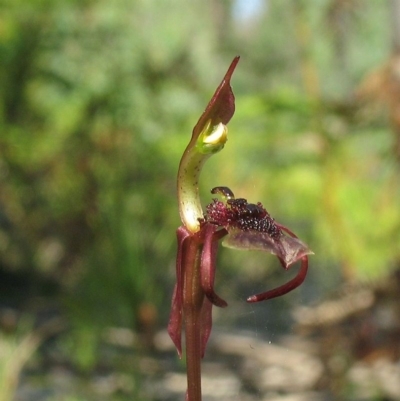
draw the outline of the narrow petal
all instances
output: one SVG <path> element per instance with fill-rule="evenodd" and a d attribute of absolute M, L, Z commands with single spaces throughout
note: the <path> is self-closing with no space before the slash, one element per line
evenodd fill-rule
<path fill-rule="evenodd" d="M 301 265 L 298 273 L 293 279 L 286 283 L 281 286 L 263 293 L 251 296 L 247 298 L 247 302 L 251 303 L 258 302 L 270 299 L 284 295 L 293 290 L 302 284 L 306 276 L 308 269 L 308 256 L 303 256 L 301 259 Z"/>
<path fill-rule="evenodd" d="M 175 346 L 177 350 L 180 359 L 182 356 L 182 344 L 181 340 L 182 322 L 182 297 L 177 295 L 180 291 L 177 284 L 175 284 L 174 289 L 172 300 L 170 315 L 167 331 Z"/>
<path fill-rule="evenodd" d="M 213 305 L 209 299 L 205 296 L 202 307 L 200 319 L 201 323 L 201 357 L 203 358 L 204 356 L 208 340 L 210 336 L 212 327 L 212 307 Z"/>
<path fill-rule="evenodd" d="M 226 307 L 228 303 L 217 295 L 214 290 L 214 284 L 218 243 L 219 239 L 226 235 L 227 231 L 224 229 L 217 231 L 218 227 L 206 222 L 202 229 L 204 232 L 204 242 L 201 260 L 201 268 L 200 272 L 201 278 L 201 286 L 206 296 L 211 303 L 219 307 Z"/>
<path fill-rule="evenodd" d="M 179 227 L 176 233 L 178 245 L 176 263 L 176 282 L 174 289 L 172 300 L 170 316 L 168 327 L 168 332 L 177 350 L 179 356 L 181 359 L 182 353 L 181 337 L 182 327 L 183 286 L 183 278 L 184 272 L 182 267 L 182 263 L 186 247 L 186 241 L 190 235 L 189 231 L 184 227 Z"/>

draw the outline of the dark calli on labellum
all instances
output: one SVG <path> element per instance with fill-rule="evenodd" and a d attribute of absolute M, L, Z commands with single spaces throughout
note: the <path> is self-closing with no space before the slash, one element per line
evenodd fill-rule
<path fill-rule="evenodd" d="M 246 301 L 251 302 L 256 302 L 273 298 L 285 294 L 299 286 L 304 280 L 308 267 L 308 260 L 307 255 L 313 252 L 288 228 L 276 222 L 259 201 L 257 204 L 248 203 L 246 199 L 241 198 L 235 199 L 231 190 L 226 187 L 216 187 L 210 192 L 222 194 L 226 199 L 226 203 L 215 199 L 207 207 L 207 213 L 205 221 L 223 227 L 226 231 L 226 237 L 223 242 L 223 246 L 241 250 L 259 250 L 268 252 L 277 256 L 285 270 L 300 259 L 301 265 L 298 273 L 295 278 L 278 288 L 256 295 L 250 296 Z"/>

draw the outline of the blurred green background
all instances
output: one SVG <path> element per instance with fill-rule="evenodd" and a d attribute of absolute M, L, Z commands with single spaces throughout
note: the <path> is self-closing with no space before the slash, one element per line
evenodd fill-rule
<path fill-rule="evenodd" d="M 245 197 L 252 202 L 261 201 L 275 219 L 293 229 L 315 252 L 306 284 L 286 300 L 286 304 L 317 302 L 346 282 L 374 283 L 400 267 L 400 188 L 398 176 L 400 156 L 400 86 L 397 57 L 400 21 L 395 21 L 396 1 L 319 0 L 315 1 L 275 0 L 244 1 L 192 0 L 157 1 L 153 0 L 0 0 L 0 315 L 1 333 L 0 400 L 13 400 L 21 371 L 34 377 L 36 389 L 53 386 L 42 382 L 48 360 L 75 369 L 83 383 L 56 399 L 71 400 L 99 399 L 83 384 L 94 369 L 120 369 L 132 383 L 105 399 L 151 400 L 141 389 L 140 361 L 152 348 L 152 335 L 165 327 L 174 279 L 175 230 L 180 224 L 176 201 L 176 174 L 180 158 L 193 128 L 235 54 L 242 56 L 232 81 L 236 99 L 236 113 L 229 125 L 229 139 L 224 150 L 206 165 L 200 184 L 204 205 L 211 200 L 209 189 L 220 184 L 230 187 L 237 197 Z M 229 302 L 273 286 L 286 278 L 273 257 L 222 250 L 216 286 Z M 114 354 L 104 356 L 104 330 L 117 327 L 144 337 L 124 361 Z M 235 310 L 232 306 L 226 324 L 235 325 Z"/>

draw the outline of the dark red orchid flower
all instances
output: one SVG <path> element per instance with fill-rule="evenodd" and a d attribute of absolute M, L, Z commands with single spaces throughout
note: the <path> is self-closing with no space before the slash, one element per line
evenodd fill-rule
<path fill-rule="evenodd" d="M 211 329 L 211 306 L 226 307 L 228 303 L 217 295 L 214 289 L 214 283 L 218 245 L 219 240 L 224 238 L 223 245 L 227 247 L 243 250 L 259 250 L 268 252 L 277 256 L 282 266 L 286 270 L 298 261 L 302 261 L 297 274 L 294 278 L 281 286 L 247 298 L 247 302 L 253 303 L 271 299 L 286 294 L 301 285 L 305 278 L 308 268 L 308 255 L 313 253 L 291 230 L 275 221 L 265 209 L 261 203 L 253 204 L 242 198 L 235 199 L 231 190 L 226 187 L 217 187 L 210 191 L 214 194 L 222 194 L 226 199 L 226 203 L 215 199 L 207 207 L 205 216 L 200 221 L 200 230 L 196 235 L 196 240 L 202 247 L 200 266 L 200 284 L 206 298 L 203 304 L 202 319 L 202 355 L 204 355 L 205 349 Z M 178 238 L 177 273 L 178 281 L 175 288 L 170 323 L 168 331 L 178 350 L 178 354 L 181 355 L 181 327 L 183 283 L 184 266 L 182 264 L 186 257 L 185 253 L 186 247 L 185 242 L 192 236 L 183 226 L 177 230 Z"/>
<path fill-rule="evenodd" d="M 224 202 L 214 198 L 203 213 L 198 191 L 199 176 L 206 159 L 223 149 L 227 139 L 227 124 L 233 116 L 235 109 L 234 96 L 229 82 L 240 57 L 236 57 L 232 62 L 220 85 L 193 130 L 191 139 L 183 154 L 178 171 L 178 201 L 180 214 L 183 225 L 177 229 L 178 247 L 176 265 L 176 282 L 173 294 L 168 332 L 177 349 L 179 356 L 182 356 L 181 334 L 184 325 L 185 337 L 188 387 L 186 401 L 201 401 L 201 362 L 212 327 L 212 306 L 227 307 L 227 302 L 217 295 L 214 289 L 214 282 L 219 241 L 224 238 L 223 244 L 228 247 L 245 250 L 262 250 L 276 255 L 283 267 L 287 269 L 297 261 L 302 261 L 297 276 L 280 287 L 249 297 L 246 302 L 257 302 L 283 295 L 299 286 L 305 278 L 308 267 L 308 254 L 312 253 L 305 244 L 298 239 L 294 233 L 284 226 L 275 222 L 261 203 L 253 204 L 242 198 L 236 199 L 228 187 L 216 187 L 210 192 L 223 196 Z"/>

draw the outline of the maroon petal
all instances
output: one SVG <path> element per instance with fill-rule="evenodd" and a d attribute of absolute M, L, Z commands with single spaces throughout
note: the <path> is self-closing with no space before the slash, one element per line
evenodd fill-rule
<path fill-rule="evenodd" d="M 217 295 L 214 290 L 214 284 L 218 243 L 219 239 L 226 235 L 227 231 L 224 229 L 217 231 L 219 227 L 206 222 L 202 228 L 204 235 L 204 242 L 201 260 L 201 270 L 200 268 L 201 285 L 204 292 L 208 299 L 215 305 L 219 307 L 226 307 L 228 303 Z"/>
<path fill-rule="evenodd" d="M 212 307 L 213 305 L 209 299 L 205 296 L 203 303 L 201 311 L 200 321 L 201 327 L 201 357 L 203 358 L 204 356 L 208 340 L 210 336 L 212 327 Z"/>
<path fill-rule="evenodd" d="M 176 232 L 178 245 L 176 263 L 176 283 L 173 294 L 171 308 L 170 317 L 167 330 L 177 350 L 179 356 L 181 359 L 182 353 L 181 337 L 182 327 L 183 286 L 183 275 L 182 262 L 184 257 L 186 246 L 186 241 L 190 235 L 189 231 L 184 227 L 179 227 Z"/>
<path fill-rule="evenodd" d="M 293 279 L 286 283 L 281 286 L 263 293 L 251 296 L 247 298 L 247 302 L 251 303 L 258 302 L 270 299 L 284 295 L 293 290 L 302 284 L 306 276 L 308 269 L 308 256 L 303 256 L 301 265 L 298 273 Z"/>
<path fill-rule="evenodd" d="M 169 335 L 173 342 L 177 350 L 180 359 L 182 356 L 182 344 L 181 340 L 182 322 L 182 299 L 181 295 L 177 296 L 180 291 L 177 284 L 175 284 L 174 289 L 171 306 L 170 317 L 167 330 Z"/>

